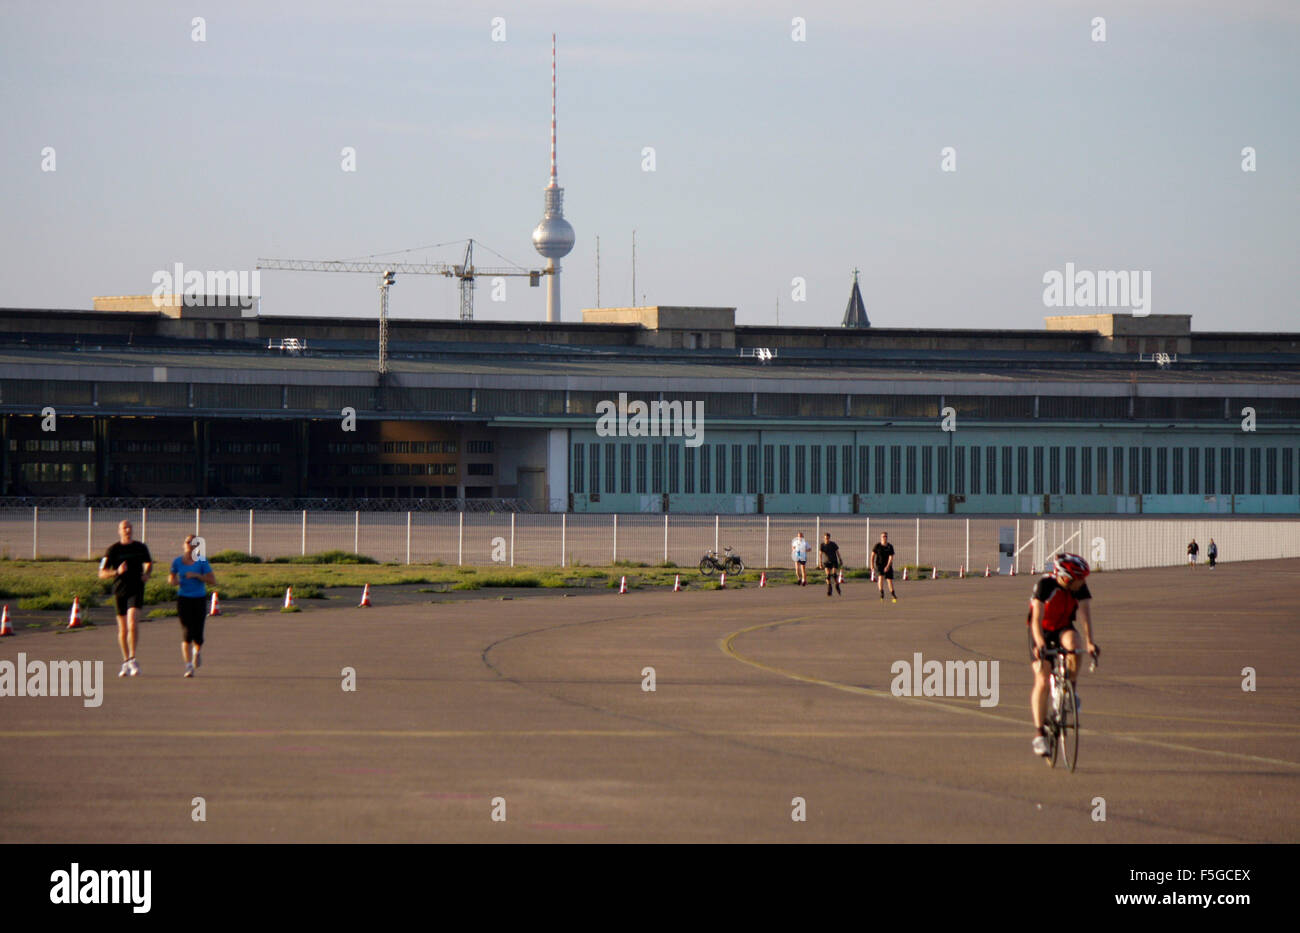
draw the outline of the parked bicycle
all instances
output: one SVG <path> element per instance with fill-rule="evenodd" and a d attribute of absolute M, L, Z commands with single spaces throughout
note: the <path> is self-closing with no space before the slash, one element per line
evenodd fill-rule
<path fill-rule="evenodd" d="M 1056 768 L 1058 753 L 1064 756 L 1065 763 L 1071 772 L 1075 771 L 1077 764 L 1080 725 L 1078 697 L 1068 675 L 1065 659 L 1071 652 L 1061 648 L 1044 648 L 1041 653 L 1042 658 L 1052 661 L 1053 665 L 1049 680 L 1049 707 L 1044 727 L 1050 750 L 1047 760 L 1050 767 Z M 1095 670 L 1097 661 L 1095 656 L 1090 669 Z M 1083 651 L 1075 650 L 1073 654 L 1082 655 Z"/>
<path fill-rule="evenodd" d="M 724 556 L 720 559 L 714 550 L 708 550 L 700 562 L 699 567 L 701 574 L 707 576 L 717 571 L 722 571 L 729 574 L 738 574 L 744 571 L 743 560 L 728 547 L 724 547 Z"/>

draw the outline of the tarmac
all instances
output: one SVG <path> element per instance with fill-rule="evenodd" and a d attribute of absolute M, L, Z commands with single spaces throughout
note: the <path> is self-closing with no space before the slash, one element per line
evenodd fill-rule
<path fill-rule="evenodd" d="M 91 611 L 96 626 L 68 633 L 26 629 L 0 642 L 0 660 L 103 660 L 103 704 L 87 708 L 80 697 L 0 696 L 0 842 L 979 842 L 1188 843 L 1300 841 L 1300 608 L 1300 559 L 1099 574 L 1090 579 L 1101 665 L 1080 677 L 1082 735 L 1077 772 L 1050 768 L 1031 753 L 1025 613 L 1033 577 L 898 582 L 900 602 L 881 601 L 868 580 L 847 580 L 841 596 L 826 597 L 824 584 L 714 589 L 693 573 L 686 591 L 480 591 L 458 600 L 405 588 L 372 588 L 373 609 L 356 609 L 357 591 L 329 591 L 335 600 L 301 600 L 302 613 L 251 612 L 254 601 L 223 603 L 224 615 L 208 619 L 203 668 L 184 680 L 176 619 L 150 621 L 140 627 L 140 677 L 122 678 L 112 619 L 105 608 Z M 997 706 L 969 697 L 896 696 L 896 669 L 923 660 L 997 662 Z"/>

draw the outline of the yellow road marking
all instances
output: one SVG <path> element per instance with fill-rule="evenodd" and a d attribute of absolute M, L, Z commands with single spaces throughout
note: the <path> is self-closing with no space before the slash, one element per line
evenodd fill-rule
<path fill-rule="evenodd" d="M 845 692 L 894 701 L 917 703 L 955 713 L 1006 722 L 1017 722 L 1021 720 L 925 698 L 911 697 L 895 697 L 892 693 L 823 679 L 768 665 L 740 654 L 735 648 L 735 641 L 745 634 L 764 629 L 772 629 L 792 623 L 813 620 L 815 616 L 803 616 L 755 625 L 734 632 L 719 641 L 719 646 L 723 653 L 744 664 L 787 678 Z M 1241 759 L 1288 767 L 1300 768 L 1299 762 L 1176 744 L 1137 737 L 1152 734 L 1146 732 L 1135 734 L 1105 732 L 1090 728 L 1081 730 L 1081 734 L 1105 735 L 1119 740 L 1189 752 Z"/>

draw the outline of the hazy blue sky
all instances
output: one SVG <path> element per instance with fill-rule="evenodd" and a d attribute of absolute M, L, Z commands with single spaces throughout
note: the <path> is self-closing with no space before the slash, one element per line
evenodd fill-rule
<path fill-rule="evenodd" d="M 0 153 L 0 306 L 90 308 L 92 295 L 148 294 L 156 269 L 251 269 L 258 257 L 348 258 L 474 237 L 519 265 L 541 265 L 530 243 L 548 173 L 550 32 L 559 33 L 559 171 L 578 245 L 564 263 L 565 320 L 596 304 L 595 237 L 601 236 L 601 304 L 631 302 L 631 233 L 637 229 L 637 289 L 648 303 L 736 306 L 740 323 L 786 324 L 838 325 L 857 265 L 870 318 L 878 326 L 1042 328 L 1044 272 L 1065 268 L 1151 270 L 1153 313 L 1192 313 L 1195 329 L 1300 329 L 1300 5 L 1292 0 L 1089 0 L 907 0 L 865 3 L 649 0 L 520 2 L 4 2 L 0 10 L 0 76 L 4 137 Z M 378 305 L 372 277 L 268 273 L 262 274 L 263 313 L 374 314 Z M 457 316 L 456 284 L 447 279 L 405 276 L 391 295 L 394 316 Z M 493 303 L 485 281 L 476 295 L 479 319 L 542 320 L 546 292 L 511 279 L 506 303 Z M 957 172 L 939 170 L 944 146 L 957 148 Z M 357 172 L 341 171 L 342 147 L 356 147 Z M 1257 149 L 1258 171 L 1240 170 L 1244 146 Z M 1107 42 L 1091 41 L 1094 16 L 1106 17 Z M 807 301 L 791 301 L 792 278 L 807 279 Z M 206 42 L 191 41 L 192 17 L 206 18 Z M 792 18 L 805 18 L 807 42 L 792 42 Z M 644 146 L 655 147 L 657 171 L 641 171 Z M 492 19 L 505 18 L 506 42 L 492 42 Z M 55 148 L 57 171 L 41 171 L 44 147 Z M 453 247 L 408 257 L 453 260 Z"/>

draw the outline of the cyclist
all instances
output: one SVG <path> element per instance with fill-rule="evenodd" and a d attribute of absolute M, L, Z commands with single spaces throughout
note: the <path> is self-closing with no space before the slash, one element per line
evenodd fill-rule
<path fill-rule="evenodd" d="M 1095 659 L 1100 650 L 1092 638 L 1090 604 L 1091 594 L 1084 581 L 1091 571 L 1086 561 L 1078 555 L 1062 553 L 1056 556 L 1049 573 L 1044 574 L 1035 584 L 1031 598 L 1027 620 L 1031 662 L 1035 673 L 1031 697 L 1032 718 L 1036 733 L 1032 745 L 1035 755 L 1046 756 L 1051 752 L 1043 729 L 1051 664 L 1041 657 L 1041 651 L 1049 647 L 1075 651 L 1078 646 L 1078 631 L 1073 627 L 1076 617 L 1081 620 L 1087 653 Z M 1072 684 L 1077 682 L 1078 660 L 1076 655 L 1067 655 L 1067 671 Z"/>

